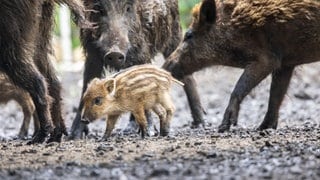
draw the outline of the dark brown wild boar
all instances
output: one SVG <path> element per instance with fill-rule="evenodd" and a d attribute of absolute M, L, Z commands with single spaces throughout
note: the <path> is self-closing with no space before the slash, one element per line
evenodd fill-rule
<path fill-rule="evenodd" d="M 85 27 L 92 25 L 84 19 L 84 11 L 83 6 L 80 1 L 68 1 L 64 0 L 60 1 L 48 0 L 29 0 L 27 1 L 15 0 L 9 1 L 0 1 L 0 71 L 7 75 L 12 82 L 18 87 L 28 92 L 32 99 L 40 122 L 40 128 L 35 135 L 30 143 L 40 143 L 44 141 L 48 134 L 51 134 L 48 142 L 61 140 L 62 134 L 67 134 L 65 124 L 61 114 L 61 106 L 60 83 L 49 60 L 48 56 L 52 49 L 50 45 L 51 33 L 53 25 L 53 17 L 54 3 L 66 2 L 67 5 L 72 5 L 71 8 L 75 12 L 75 16 L 79 23 Z M 48 100 L 52 98 L 52 103 Z"/>
<path fill-rule="evenodd" d="M 159 116 L 160 122 L 160 135 L 164 136 L 168 135 L 170 124 L 175 108 L 170 95 L 170 90 L 173 81 L 182 85 L 184 84 L 174 79 L 169 72 L 152 65 L 137 65 L 123 71 L 105 79 L 94 78 L 88 85 L 88 87 L 82 98 L 83 107 L 81 115 L 83 122 L 88 123 L 107 115 L 107 123 L 104 139 L 109 138 L 120 115 L 126 112 L 131 112 L 133 115 L 140 128 L 142 137 L 146 135 L 147 122 L 145 114 L 145 110 L 152 110 Z"/>
<path fill-rule="evenodd" d="M 20 105 L 24 115 L 23 121 L 18 135 L 19 138 L 26 138 L 28 135 L 28 131 L 30 122 L 32 117 L 33 117 L 34 125 L 34 136 L 39 129 L 39 120 L 35 111 L 35 107 L 33 103 L 32 99 L 28 93 L 20 88 L 17 87 L 10 82 L 5 76 L 1 74 L 0 77 L 0 103 L 6 103 L 10 101 L 10 100 L 14 100 L 15 101 Z"/>
<path fill-rule="evenodd" d="M 181 29 L 179 23 L 178 0 L 99 0 L 84 0 L 87 10 L 87 17 L 93 22 L 97 23 L 97 29 L 85 29 L 81 31 L 81 38 L 86 56 L 86 61 L 85 65 L 82 94 L 85 92 L 88 82 L 96 77 L 103 77 L 104 68 L 118 70 L 126 68 L 135 65 L 150 63 L 157 53 L 162 53 L 166 58 L 176 48 L 181 38 Z M 203 121 L 203 112 L 193 78 L 188 76 L 183 79 L 185 84 L 184 88 L 189 102 L 193 118 L 193 126 L 199 126 Z M 82 132 L 88 130 L 86 126 L 80 122 L 80 113 L 83 105 L 80 103 L 76 117 L 73 122 L 71 132 L 71 138 L 78 138 L 82 137 Z M 150 113 L 147 112 L 148 121 L 150 121 Z"/>
<path fill-rule="evenodd" d="M 277 128 L 279 109 L 288 87 L 295 66 L 320 60 L 320 5 L 319 1 L 311 0 L 229 0 L 220 1 L 208 0 L 203 0 L 201 4 L 195 7 L 193 11 L 193 21 L 183 40 L 164 66 L 167 70 L 171 71 L 174 77 L 181 78 L 203 68 L 215 65 L 222 65 L 243 68 L 244 71 L 237 83 L 232 93 L 221 124 L 219 127 L 219 132 L 228 131 L 231 125 L 236 125 L 241 102 L 252 89 L 270 74 L 272 74 L 272 79 L 268 109 L 263 121 L 259 128 L 260 130 L 270 128 Z"/>

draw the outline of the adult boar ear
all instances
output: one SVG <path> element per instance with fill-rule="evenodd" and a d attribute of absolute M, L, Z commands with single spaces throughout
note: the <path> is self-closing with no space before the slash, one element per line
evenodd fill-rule
<path fill-rule="evenodd" d="M 203 1 L 200 7 L 200 24 L 214 24 L 216 20 L 216 7 L 215 0 L 203 0 Z"/>
<path fill-rule="evenodd" d="M 111 95 L 109 96 L 113 96 L 115 95 L 116 87 L 116 80 L 113 78 L 105 80 L 104 85 L 104 86 L 109 94 Z"/>

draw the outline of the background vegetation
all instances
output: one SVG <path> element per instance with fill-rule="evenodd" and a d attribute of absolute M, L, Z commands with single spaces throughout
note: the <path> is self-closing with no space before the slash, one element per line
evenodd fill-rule
<path fill-rule="evenodd" d="M 200 2 L 200 0 L 179 0 L 179 5 L 180 19 L 181 25 L 184 30 L 188 27 L 191 22 L 191 10 L 194 5 Z"/>

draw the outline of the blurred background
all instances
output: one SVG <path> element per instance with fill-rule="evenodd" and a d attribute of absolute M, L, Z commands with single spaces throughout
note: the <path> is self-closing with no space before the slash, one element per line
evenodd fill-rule
<path fill-rule="evenodd" d="M 79 30 L 76 26 L 70 19 L 70 13 L 67 7 L 61 6 L 56 6 L 55 19 L 56 25 L 54 31 L 54 35 L 53 42 L 55 50 L 55 57 L 57 61 L 58 70 L 63 70 L 71 67 L 70 65 L 72 62 L 72 69 L 79 70 L 82 66 L 84 58 L 82 53 L 81 44 L 79 38 Z M 191 19 L 190 11 L 194 5 L 200 2 L 200 0 L 179 0 L 179 9 L 180 13 L 181 25 L 184 30 L 189 26 Z"/>

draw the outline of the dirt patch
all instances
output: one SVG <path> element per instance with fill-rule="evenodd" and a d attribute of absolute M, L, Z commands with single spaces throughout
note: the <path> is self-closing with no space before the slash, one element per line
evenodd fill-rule
<path fill-rule="evenodd" d="M 320 178 L 320 129 L 316 130 L 313 124 L 307 124 L 302 128 L 287 128 L 274 131 L 273 130 L 258 132 L 239 129 L 229 133 L 219 134 L 211 130 L 194 130 L 186 129 L 170 137 L 150 137 L 143 140 L 137 135 L 124 136 L 117 134 L 111 140 L 104 142 L 97 142 L 94 138 L 81 141 L 74 141 L 28 146 L 22 141 L 2 142 L 0 147 L 1 165 L 0 178 L 38 178 L 43 179 L 73 178 L 77 177 L 86 178 L 120 178 L 136 179 L 156 177 L 166 179 L 172 179 L 190 177 L 204 179 L 211 177 L 247 178 L 257 179 L 264 178 L 287 179 Z"/>

